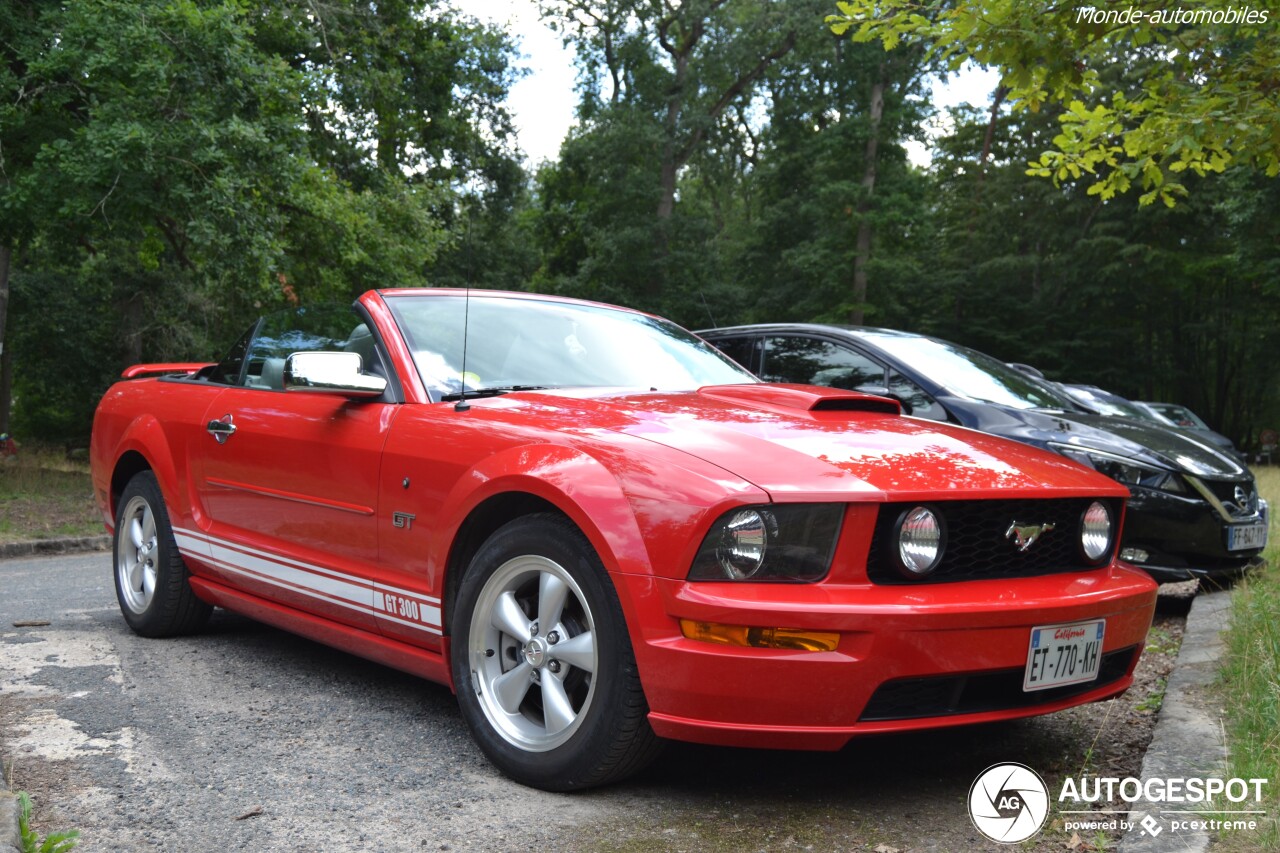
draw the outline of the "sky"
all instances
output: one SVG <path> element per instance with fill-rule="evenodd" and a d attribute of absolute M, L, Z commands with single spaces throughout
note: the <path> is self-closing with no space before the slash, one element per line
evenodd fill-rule
<path fill-rule="evenodd" d="M 574 122 L 576 70 L 572 52 L 563 46 L 559 36 L 540 20 L 535 0 L 453 0 L 458 9 L 480 20 L 503 26 L 514 36 L 524 57 L 517 63 L 530 71 L 511 90 L 508 102 L 518 134 L 518 144 L 532 165 L 557 158 L 562 140 Z M 987 106 L 998 81 L 998 73 L 987 69 L 967 67 L 944 83 L 934 81 L 933 102 L 943 116 L 946 108 L 966 103 Z M 907 142 L 908 158 L 918 165 L 927 166 L 929 161 L 928 146 L 918 142 Z M 946 131 L 946 118 L 940 118 L 931 132 L 938 134 Z"/>

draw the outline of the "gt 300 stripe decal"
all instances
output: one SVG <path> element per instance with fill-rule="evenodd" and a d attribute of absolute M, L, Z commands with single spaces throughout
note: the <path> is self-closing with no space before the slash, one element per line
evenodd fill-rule
<path fill-rule="evenodd" d="M 422 627 L 422 623 L 433 626 L 439 626 L 441 614 L 437 600 L 399 589 L 376 584 L 374 591 L 374 608 L 379 611 L 380 618 L 413 627 Z"/>
<path fill-rule="evenodd" d="M 319 566 L 191 530 L 175 529 L 174 533 L 180 552 L 240 577 L 250 579 L 389 622 L 437 635 L 441 634 L 441 616 L 439 599 L 396 587 L 373 584 L 330 568 Z"/>

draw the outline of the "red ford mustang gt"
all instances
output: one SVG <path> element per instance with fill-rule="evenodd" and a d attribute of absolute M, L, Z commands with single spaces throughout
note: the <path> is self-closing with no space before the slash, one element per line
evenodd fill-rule
<path fill-rule="evenodd" d="M 124 619 L 140 635 L 163 636 L 196 631 L 216 605 L 451 686 L 479 746 L 500 769 L 522 783 L 565 791 L 614 781 L 642 767 L 664 738 L 733 745 L 835 750 L 857 735 L 1029 716 L 1118 695 L 1130 685 L 1155 604 L 1155 583 L 1114 559 L 1125 489 L 1062 457 L 975 432 L 902 416 L 895 401 L 826 388 L 762 384 L 684 330 L 653 316 L 598 304 L 525 294 L 436 290 L 386 290 L 364 294 L 352 307 L 305 307 L 261 318 L 217 364 L 138 365 L 107 392 L 97 412 L 91 449 L 95 494 L 114 539 L 114 578 Z"/>

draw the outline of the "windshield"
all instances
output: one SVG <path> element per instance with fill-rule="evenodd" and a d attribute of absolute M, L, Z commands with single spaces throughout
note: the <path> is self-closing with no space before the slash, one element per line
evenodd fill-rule
<path fill-rule="evenodd" d="M 410 349 L 425 386 L 445 396 L 463 392 L 464 317 L 470 332 L 465 337 L 465 392 L 567 387 L 636 387 L 659 390 L 693 389 L 706 385 L 756 382 L 754 377 L 693 335 L 666 320 L 605 306 L 473 294 L 469 296 L 391 296 L 385 297 Z"/>
<path fill-rule="evenodd" d="M 1151 403 L 1150 406 L 1163 416 L 1179 427 L 1198 429 L 1210 430 L 1206 422 L 1193 412 L 1185 407 L 1171 404 Z"/>
<path fill-rule="evenodd" d="M 1064 390 L 1091 410 L 1104 415 L 1124 417 L 1169 426 L 1169 421 L 1137 404 L 1114 395 L 1101 395 L 1087 388 L 1075 386 L 1064 386 Z"/>
<path fill-rule="evenodd" d="M 931 338 L 870 332 L 861 332 L 867 340 L 956 396 L 1021 409 L 1053 409 L 1071 411 L 1078 409 L 1067 397 L 1030 376 L 991 357 L 970 349 Z"/>

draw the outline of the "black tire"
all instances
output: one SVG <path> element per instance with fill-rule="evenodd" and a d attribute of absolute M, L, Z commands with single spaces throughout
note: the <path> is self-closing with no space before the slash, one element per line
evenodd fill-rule
<path fill-rule="evenodd" d="M 604 568 L 585 536 L 568 520 L 552 513 L 519 517 L 498 530 L 481 547 L 462 578 L 453 612 L 451 658 L 453 677 L 462 714 L 480 748 L 501 771 L 518 782 L 548 791 L 571 791 L 615 782 L 642 769 L 659 753 L 661 744 L 647 722 L 648 711 L 618 597 Z"/>
<path fill-rule="evenodd" d="M 165 637 L 191 633 L 200 629 L 209 618 L 213 607 L 196 597 L 189 583 L 189 572 L 179 553 L 158 482 L 150 470 L 134 475 L 119 498 L 113 542 L 114 577 L 117 596 L 124 618 L 134 632 L 145 637 Z"/>

